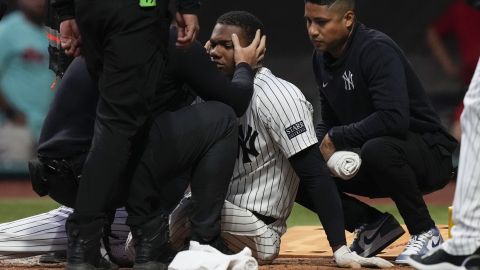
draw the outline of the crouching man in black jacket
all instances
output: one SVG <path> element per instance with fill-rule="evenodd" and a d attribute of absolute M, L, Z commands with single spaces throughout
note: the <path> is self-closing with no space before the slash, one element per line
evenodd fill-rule
<path fill-rule="evenodd" d="M 345 194 L 345 192 L 374 198 L 389 197 L 395 202 L 405 222 L 411 237 L 404 251 L 396 259 L 396 263 L 405 263 L 409 255 L 422 254 L 439 245 L 443 240 L 430 215 L 421 195 L 443 188 L 451 178 L 452 169 L 451 154 L 458 144 L 445 130 L 427 98 L 423 86 L 401 49 L 385 34 L 367 27 L 356 20 L 354 9 L 355 0 L 305 0 L 305 15 L 309 36 L 315 47 L 313 65 L 321 100 L 322 119 L 317 127 L 317 136 L 321 144 L 320 149 L 326 162 L 338 150 L 358 148 L 363 161 L 359 173 L 349 181 L 338 180 L 337 184 L 342 194 L 346 230 L 358 232 L 351 248 L 359 254 L 366 257 L 375 255 L 403 234 L 403 230 L 390 214 L 381 212 Z"/>

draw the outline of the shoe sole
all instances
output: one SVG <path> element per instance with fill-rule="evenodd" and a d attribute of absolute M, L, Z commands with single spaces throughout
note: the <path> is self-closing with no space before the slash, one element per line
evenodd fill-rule
<path fill-rule="evenodd" d="M 420 263 L 409 257 L 405 260 L 405 264 L 407 264 L 419 270 L 465 270 L 465 267 L 460 266 L 456 266 L 452 264 L 445 262 L 439 263 L 441 264 L 431 265 L 425 265 Z"/>
<path fill-rule="evenodd" d="M 55 258 L 54 256 L 48 257 L 40 257 L 39 259 L 39 263 L 48 264 L 54 264 L 65 263 L 66 261 L 66 257 L 65 259 L 61 258 Z"/>
<path fill-rule="evenodd" d="M 148 262 L 146 263 L 138 264 L 134 264 L 133 269 L 136 270 L 168 270 L 168 266 L 165 264 L 158 262 Z"/>
<path fill-rule="evenodd" d="M 384 249 L 401 237 L 405 232 L 402 227 L 397 227 L 384 236 L 382 238 L 383 241 L 377 246 L 373 246 L 363 251 L 362 253 L 358 254 L 359 256 L 366 257 L 370 257 L 374 256 L 378 254 Z"/>

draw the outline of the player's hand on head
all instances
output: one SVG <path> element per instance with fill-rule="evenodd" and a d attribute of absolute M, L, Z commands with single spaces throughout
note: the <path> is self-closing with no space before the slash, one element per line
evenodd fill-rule
<path fill-rule="evenodd" d="M 199 22 L 197 15 L 193 14 L 182 14 L 178 12 L 176 14 L 176 19 L 178 35 L 177 37 L 176 46 L 179 48 L 186 48 L 192 44 L 196 39 L 200 29 Z"/>
<path fill-rule="evenodd" d="M 211 47 L 211 42 L 209 40 L 205 43 L 204 47 L 208 55 L 210 53 Z"/>
<path fill-rule="evenodd" d="M 66 55 L 76 57 L 80 55 L 81 39 L 80 31 L 74 18 L 69 20 L 66 20 L 60 23 L 60 41 L 62 49 L 64 49 Z"/>
<path fill-rule="evenodd" d="M 253 68 L 257 68 L 261 62 L 264 58 L 266 50 L 266 35 L 261 36 L 260 30 L 257 30 L 255 37 L 251 44 L 246 47 L 241 47 L 239 39 L 236 34 L 232 34 L 232 41 L 234 48 L 234 53 L 235 63 L 238 64 L 243 62 L 249 64 Z"/>

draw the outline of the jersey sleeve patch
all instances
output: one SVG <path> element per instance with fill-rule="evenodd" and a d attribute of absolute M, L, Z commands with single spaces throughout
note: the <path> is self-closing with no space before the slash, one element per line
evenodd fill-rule
<path fill-rule="evenodd" d="M 297 136 L 301 134 L 306 132 L 307 130 L 303 121 L 300 121 L 286 128 L 285 131 L 289 139 L 291 140 Z"/>

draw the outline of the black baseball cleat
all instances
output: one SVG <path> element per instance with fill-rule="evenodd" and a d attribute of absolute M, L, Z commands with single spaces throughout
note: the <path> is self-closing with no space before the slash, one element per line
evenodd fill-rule
<path fill-rule="evenodd" d="M 474 254 L 466 258 L 462 264 L 465 269 L 468 270 L 480 270 L 480 255 L 478 255 Z"/>
<path fill-rule="evenodd" d="M 480 270 L 480 246 L 473 254 L 466 258 L 462 264 L 465 269 L 468 270 Z"/>
<path fill-rule="evenodd" d="M 354 233 L 354 239 L 349 249 L 356 252 L 359 256 L 366 257 L 371 257 L 376 255 L 392 243 L 403 235 L 406 232 L 390 213 L 385 213 L 378 220 L 373 223 L 363 225 L 356 229 Z"/>
<path fill-rule="evenodd" d="M 468 255 L 463 255 L 457 256 L 448 254 L 443 248 L 439 248 L 424 255 L 413 255 L 407 258 L 407 263 L 411 266 L 417 269 L 422 270 L 455 270 L 466 269 L 461 267 Z"/>
<path fill-rule="evenodd" d="M 132 228 L 132 235 L 136 254 L 133 269 L 138 270 L 167 270 L 169 264 L 173 258 L 175 253 L 172 248 L 169 242 L 169 230 L 168 215 L 160 215 L 141 226 Z"/>
<path fill-rule="evenodd" d="M 87 224 L 78 225 L 68 221 L 66 225 L 68 239 L 67 254 L 67 263 L 65 267 L 66 270 L 109 270 L 116 267 L 108 261 L 103 259 L 100 252 L 100 241 L 103 235 L 103 231 L 105 220 L 103 219 L 99 219 Z"/>

